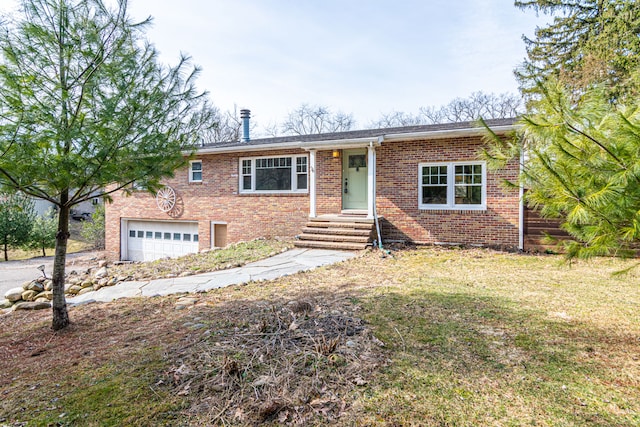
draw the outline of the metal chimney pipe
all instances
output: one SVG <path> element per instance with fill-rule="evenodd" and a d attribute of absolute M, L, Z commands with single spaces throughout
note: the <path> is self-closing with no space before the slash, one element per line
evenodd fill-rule
<path fill-rule="evenodd" d="M 242 120 L 243 135 L 242 136 L 242 142 L 246 142 L 250 141 L 249 129 L 250 111 L 249 109 L 241 109 L 240 112 L 240 116 Z"/>

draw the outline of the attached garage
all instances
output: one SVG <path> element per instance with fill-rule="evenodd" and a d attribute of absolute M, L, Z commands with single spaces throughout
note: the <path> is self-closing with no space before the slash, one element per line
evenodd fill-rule
<path fill-rule="evenodd" d="M 198 222 L 160 221 L 147 221 L 129 220 L 123 222 L 123 233 L 126 237 L 126 248 L 123 248 L 123 259 L 134 261 L 150 261 L 167 257 L 177 257 L 192 253 L 197 253 L 199 248 Z"/>

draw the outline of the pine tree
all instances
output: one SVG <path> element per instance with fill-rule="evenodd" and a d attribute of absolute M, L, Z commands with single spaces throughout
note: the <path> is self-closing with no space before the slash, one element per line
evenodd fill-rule
<path fill-rule="evenodd" d="M 26 244 L 29 240 L 30 233 L 33 225 L 35 216 L 33 208 L 34 204 L 30 199 L 20 194 L 10 194 L 4 193 L 0 195 L 0 244 L 4 253 L 4 259 L 8 262 L 8 250 L 18 248 Z"/>
<path fill-rule="evenodd" d="M 601 88 L 590 88 L 576 103 L 570 88 L 558 83 L 549 83 L 540 88 L 543 97 L 535 104 L 535 112 L 524 116 L 516 139 L 505 141 L 493 136 L 485 156 L 494 162 L 492 166 L 497 167 L 524 149 L 526 161 L 521 179 L 527 190 L 526 202 L 532 207 L 540 209 L 543 216 L 564 219 L 562 227 L 576 239 L 566 242 L 567 256 L 586 258 L 603 255 L 614 256 L 632 255 L 640 243 L 640 100 L 631 100 L 625 105 L 611 106 L 608 91 Z"/>
<path fill-rule="evenodd" d="M 553 16 L 553 21 L 546 26 L 537 28 L 534 39 L 524 37 L 528 58 L 515 72 L 521 86 L 521 90 L 526 94 L 539 94 L 539 84 L 549 78 L 558 80 L 573 89 L 573 97 L 579 97 L 586 89 L 595 84 L 600 84 L 611 101 L 622 102 L 640 94 L 640 81 L 633 76 L 633 72 L 640 67 L 640 2 L 633 0 L 519 0 L 514 3 L 519 8 Z"/>
<path fill-rule="evenodd" d="M 64 293 L 65 266 L 69 226 L 70 209 L 81 202 L 131 188 L 134 181 L 150 191 L 158 190 L 162 180 L 186 162 L 184 154 L 191 151 L 200 138 L 200 129 L 211 125 L 211 110 L 204 95 L 194 88 L 198 69 L 190 69 L 186 57 L 173 67 L 158 65 L 156 51 L 144 38 L 144 31 L 150 21 L 134 22 L 127 16 L 127 0 L 117 0 L 114 10 L 100 0 L 22 0 L 22 15 L 17 22 L 5 22 L 0 34 L 0 185 L 49 201 L 57 207 L 59 213 L 53 273 L 53 330 L 65 328 L 69 322 Z"/>
<path fill-rule="evenodd" d="M 46 249 L 55 247 L 58 222 L 57 216 L 53 209 L 50 209 L 42 215 L 36 217 L 33 223 L 33 226 L 29 235 L 29 240 L 25 246 L 30 249 L 42 250 L 42 256 L 46 256 Z"/>

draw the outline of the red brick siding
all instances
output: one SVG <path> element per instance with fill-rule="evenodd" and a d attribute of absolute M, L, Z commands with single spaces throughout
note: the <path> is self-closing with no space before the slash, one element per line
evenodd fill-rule
<path fill-rule="evenodd" d="M 164 182 L 175 190 L 177 195 L 176 214 L 170 215 L 159 210 L 153 196 L 144 192 L 138 192 L 128 197 L 119 192 L 113 194 L 113 202 L 106 205 L 106 248 L 110 255 L 116 257 L 120 256 L 120 229 L 121 219 L 199 221 L 199 246 L 201 251 L 211 247 L 210 225 L 211 221 L 227 222 L 227 242 L 230 243 L 262 237 L 290 237 L 299 233 L 309 214 L 309 198 L 307 194 L 258 195 L 238 194 L 239 184 L 239 159 L 243 157 L 296 154 L 307 154 L 301 150 L 290 150 L 273 152 L 255 152 L 236 154 L 203 155 L 195 157 L 203 164 L 202 183 L 188 183 L 188 167 L 176 171 L 175 176 Z"/>
<path fill-rule="evenodd" d="M 332 158 L 332 151 L 319 151 L 316 155 L 317 190 L 316 193 L 316 212 L 318 215 L 339 213 L 342 208 L 342 157 L 336 158 Z"/>
<path fill-rule="evenodd" d="M 506 178 L 514 181 L 518 172 L 517 162 L 499 173 L 487 172 L 487 211 L 430 211 L 418 209 L 418 163 L 475 160 L 482 141 L 478 137 L 410 142 L 387 142 L 377 149 L 377 206 L 379 215 L 383 217 L 383 238 L 429 243 L 443 242 L 512 247 L 518 246 L 518 190 L 504 188 L 500 183 Z M 127 198 L 120 193 L 113 194 L 113 203 L 106 205 L 107 250 L 114 256 L 120 256 L 120 219 L 199 221 L 200 250 L 210 248 L 210 221 L 227 222 L 227 243 L 260 237 L 293 236 L 299 233 L 309 214 L 309 194 L 261 195 L 238 195 L 239 177 L 239 158 L 245 157 L 294 154 L 308 154 L 301 150 L 280 151 L 196 156 L 203 163 L 203 183 L 188 183 L 188 167 L 177 171 L 175 177 L 166 181 L 178 195 L 177 214 L 171 216 L 157 209 L 154 196 L 139 192 Z M 319 151 L 316 155 L 317 189 L 317 214 L 340 213 L 342 202 L 342 158 L 333 158 L 331 151 Z"/>
<path fill-rule="evenodd" d="M 384 217 L 383 226 L 383 238 L 397 240 L 413 241 L 420 243 L 453 243 L 476 244 L 518 248 L 519 204 L 518 189 L 507 189 L 501 184 L 505 179 L 516 180 L 518 172 L 518 165 L 516 161 L 505 170 L 498 173 L 487 171 L 487 209 L 483 211 L 458 211 L 442 210 L 434 211 L 418 209 L 418 163 L 471 161 L 478 160 L 478 153 L 481 146 L 481 138 L 460 138 L 454 139 L 392 143 L 383 144 L 377 151 L 377 210 L 379 215 Z"/>

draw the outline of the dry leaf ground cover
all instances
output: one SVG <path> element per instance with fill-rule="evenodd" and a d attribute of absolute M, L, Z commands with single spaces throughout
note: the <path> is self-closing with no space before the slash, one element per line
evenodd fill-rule
<path fill-rule="evenodd" d="M 16 313 L 0 318 L 0 425 L 327 425 L 445 425 L 640 426 L 640 280 L 636 269 L 625 275 L 613 275 L 634 262 L 604 259 L 564 266 L 558 257 L 508 254 L 479 249 L 467 250 L 422 248 L 393 251 L 390 257 L 374 251 L 350 261 L 273 281 L 237 286 L 200 294 L 191 309 L 176 310 L 176 297 L 137 299 L 71 308 L 72 327 L 56 334 L 49 330 L 49 313 Z"/>

